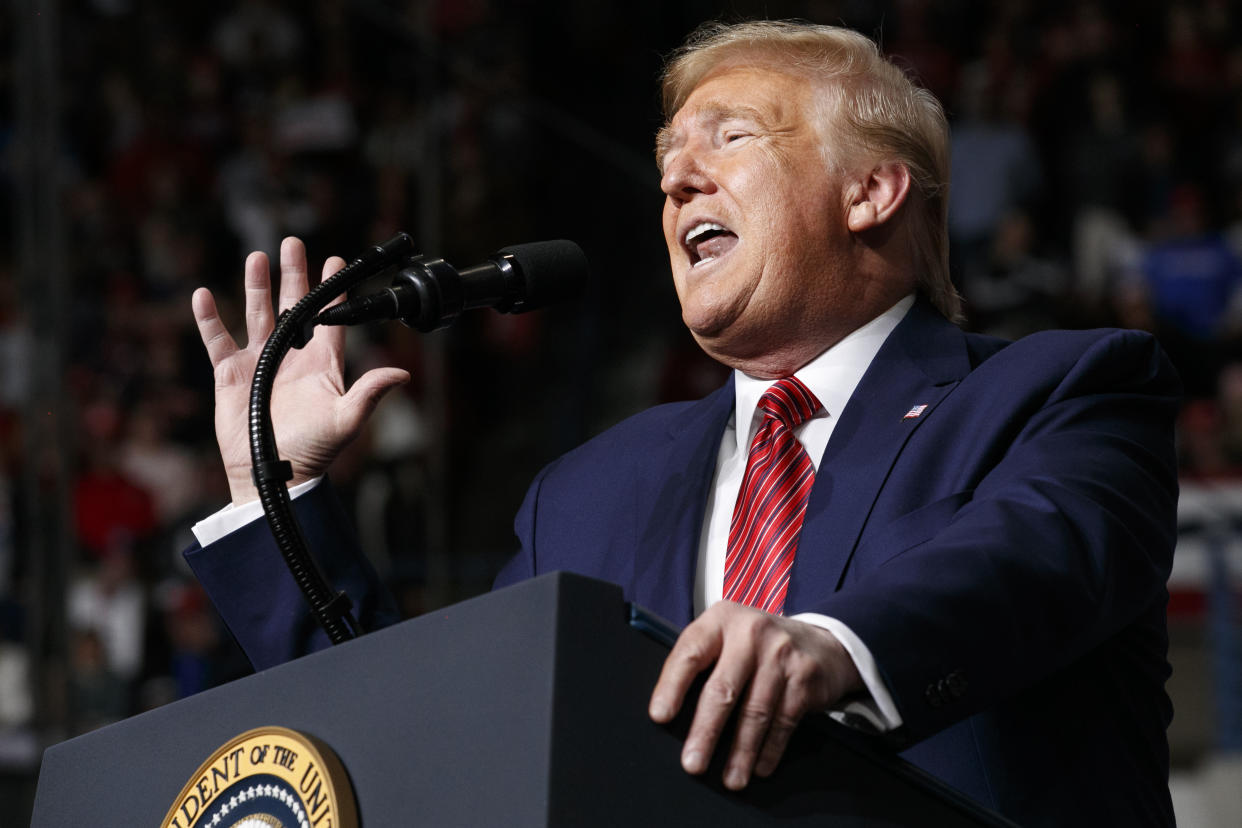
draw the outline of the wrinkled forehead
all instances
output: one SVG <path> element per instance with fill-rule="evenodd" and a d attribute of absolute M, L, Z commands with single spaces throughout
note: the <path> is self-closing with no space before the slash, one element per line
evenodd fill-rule
<path fill-rule="evenodd" d="M 810 75 L 764 61 L 735 61 L 715 67 L 704 74 L 656 136 L 656 159 L 662 170 L 667 155 L 682 145 L 690 133 L 703 130 L 711 131 L 730 121 L 740 121 L 771 130 L 785 130 L 820 117 L 815 85 Z"/>

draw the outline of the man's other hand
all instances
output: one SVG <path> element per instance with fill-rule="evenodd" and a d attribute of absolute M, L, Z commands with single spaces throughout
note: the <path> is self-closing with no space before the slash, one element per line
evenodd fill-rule
<path fill-rule="evenodd" d="M 775 770 L 799 721 L 808 711 L 823 711 L 847 695 L 864 688 L 861 678 L 846 650 L 831 633 L 807 623 L 786 618 L 723 600 L 714 605 L 683 630 L 666 660 L 650 701 L 649 714 L 656 722 L 667 723 L 677 715 L 697 674 L 713 668 L 702 689 L 680 760 L 687 773 L 698 774 L 706 770 L 723 729 L 735 706 L 738 710 L 736 732 L 724 769 L 724 784 L 735 791 L 745 787 L 753 773 L 766 777 Z"/>

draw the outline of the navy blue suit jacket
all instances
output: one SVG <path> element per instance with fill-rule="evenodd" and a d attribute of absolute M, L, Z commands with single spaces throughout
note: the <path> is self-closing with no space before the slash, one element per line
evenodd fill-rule
<path fill-rule="evenodd" d="M 1047 332 L 1012 343 L 963 333 L 920 300 L 885 342 L 840 416 L 815 480 L 788 589 L 786 613 L 814 611 L 841 619 L 869 645 L 905 722 L 899 734 L 908 759 L 1021 824 L 1173 824 L 1168 788 L 1165 591 L 1175 538 L 1176 472 L 1172 432 L 1180 384 L 1152 338 L 1134 331 Z M 553 570 L 569 570 L 619 583 L 628 598 L 679 624 L 689 623 L 700 530 L 717 452 L 733 403 L 732 382 L 702 401 L 659 406 L 629 419 L 550 464 L 534 481 L 515 523 L 522 548 L 496 579 L 498 586 Z M 298 611 L 273 620 L 270 612 L 244 608 L 231 594 L 243 565 L 253 568 L 270 600 L 275 574 L 259 571 L 267 526 L 260 525 L 188 557 L 238 639 L 258 665 L 284 660 L 304 645 Z M 317 501 L 301 498 L 298 512 L 317 523 L 308 536 L 344 549 L 338 522 L 315 519 Z M 362 596 L 372 575 L 353 585 Z M 338 577 L 363 570 L 342 564 Z M 369 602 L 363 616 L 384 613 Z"/>

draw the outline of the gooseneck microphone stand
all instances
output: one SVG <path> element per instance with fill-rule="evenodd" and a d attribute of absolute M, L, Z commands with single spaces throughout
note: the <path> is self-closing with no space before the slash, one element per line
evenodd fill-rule
<path fill-rule="evenodd" d="M 313 616 L 335 645 L 356 637 L 361 632 L 352 612 L 352 602 L 344 592 L 334 592 L 311 555 L 300 527 L 293 513 L 286 483 L 293 478 L 292 464 L 279 458 L 271 421 L 270 406 L 273 384 L 280 365 L 291 347 L 301 348 L 310 340 L 318 313 L 338 295 L 415 255 L 413 239 L 407 234 L 401 233 L 381 244 L 374 245 L 345 267 L 310 291 L 291 308 L 281 314 L 259 357 L 253 376 L 249 406 L 249 431 L 253 477 L 265 516 L 285 562 L 308 602 Z"/>

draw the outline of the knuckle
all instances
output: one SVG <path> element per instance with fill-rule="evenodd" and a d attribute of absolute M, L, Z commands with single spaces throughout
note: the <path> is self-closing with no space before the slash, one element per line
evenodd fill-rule
<path fill-rule="evenodd" d="M 748 702 L 741 708 L 740 717 L 763 730 L 767 728 L 774 722 L 774 716 L 772 708 L 769 705 L 755 702 Z"/>
<path fill-rule="evenodd" d="M 804 685 L 811 686 L 821 682 L 827 673 L 827 668 L 824 662 L 814 654 L 791 643 L 787 660 L 788 670 L 791 680 L 795 680 Z"/>
<path fill-rule="evenodd" d="M 787 631 L 780 629 L 769 636 L 768 646 L 771 656 L 793 667 L 797 667 L 800 653 L 794 641 Z"/>
<path fill-rule="evenodd" d="M 733 620 L 732 631 L 748 643 L 754 651 L 759 652 L 766 646 L 770 639 L 771 616 L 764 613 L 749 611 L 744 611 Z"/>
<path fill-rule="evenodd" d="M 753 616 L 749 614 L 739 620 L 739 625 L 753 645 L 757 646 L 769 636 L 768 623 L 766 619 L 761 616 Z"/>
<path fill-rule="evenodd" d="M 736 703 L 739 694 L 736 685 L 728 679 L 716 677 L 710 679 L 705 683 L 702 693 L 705 700 L 720 706 L 731 706 Z"/>
<path fill-rule="evenodd" d="M 770 729 L 772 736 L 783 740 L 787 738 L 798 725 L 801 719 L 801 714 L 794 714 L 787 710 L 782 710 L 774 715 Z"/>
<path fill-rule="evenodd" d="M 806 675 L 793 676 L 786 682 L 785 709 L 789 711 L 795 711 L 798 716 L 815 706 L 815 701 L 819 695 L 816 691 L 817 684 L 807 680 Z"/>
<path fill-rule="evenodd" d="M 802 716 L 814 708 L 811 698 L 804 694 L 793 692 L 788 692 L 783 700 L 776 718 L 779 722 L 795 726 Z"/>
<path fill-rule="evenodd" d="M 693 639 L 687 639 L 683 638 L 678 644 L 675 654 L 679 660 L 692 666 L 699 665 L 705 662 L 708 656 L 706 648 L 701 641 Z"/>
<path fill-rule="evenodd" d="M 746 702 L 747 707 L 763 708 L 769 710 L 775 709 L 778 705 L 783 691 L 780 684 L 767 680 L 762 675 L 751 683 Z"/>

